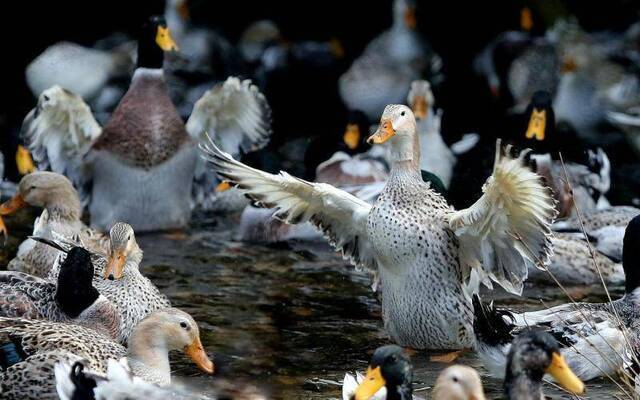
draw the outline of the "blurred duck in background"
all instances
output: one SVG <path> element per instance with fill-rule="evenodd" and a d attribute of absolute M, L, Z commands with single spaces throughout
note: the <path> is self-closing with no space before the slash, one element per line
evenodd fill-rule
<path fill-rule="evenodd" d="M 146 231 L 182 228 L 189 222 L 193 203 L 194 185 L 209 183 L 198 170 L 199 160 L 196 148 L 205 131 L 210 133 L 215 140 L 233 154 L 240 154 L 240 148 L 253 149 L 265 143 L 270 133 L 270 114 L 265 100 L 252 84 L 232 78 L 206 93 L 194 109 L 186 128 L 169 96 L 162 67 L 164 58 L 163 52 L 177 50 L 177 45 L 173 40 L 163 17 L 154 16 L 141 28 L 138 46 L 138 64 L 128 90 L 104 128 L 97 123 L 86 103 L 78 95 L 58 86 L 51 87 L 40 95 L 37 107 L 28 114 L 23 125 L 24 137 L 39 167 L 68 175 L 81 192 L 91 214 L 91 225 L 105 232 L 119 220 L 129 221 L 136 231 Z M 215 195 L 214 186 L 202 190 Z M 222 139 L 225 133 L 240 137 Z"/>

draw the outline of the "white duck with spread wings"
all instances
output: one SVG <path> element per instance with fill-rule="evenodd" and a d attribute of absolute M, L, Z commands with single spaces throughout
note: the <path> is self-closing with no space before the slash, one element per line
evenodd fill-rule
<path fill-rule="evenodd" d="M 386 330 L 398 344 L 415 348 L 450 349 L 474 346 L 473 313 L 469 292 L 477 290 L 480 281 L 491 288 L 493 280 L 512 293 L 521 293 L 529 264 L 547 264 L 550 253 L 551 224 L 556 214 L 550 190 L 542 184 L 541 178 L 524 165 L 524 153 L 515 159 L 498 144 L 494 170 L 484 186 L 484 195 L 470 208 L 455 212 L 443 198 L 422 181 L 420 170 L 420 147 L 414 115 L 410 108 L 402 105 L 390 105 L 385 108 L 378 131 L 368 139 L 370 143 L 380 144 L 388 141 L 393 162 L 390 177 L 378 200 L 372 205 L 328 184 L 307 182 L 282 172 L 278 175 L 269 174 L 240 163 L 211 143 L 202 147 L 206 157 L 221 177 L 236 185 L 259 205 L 276 209 L 275 216 L 291 223 L 310 221 L 323 232 L 331 244 L 356 266 L 367 268 L 377 274 L 380 280 L 383 315 Z"/>

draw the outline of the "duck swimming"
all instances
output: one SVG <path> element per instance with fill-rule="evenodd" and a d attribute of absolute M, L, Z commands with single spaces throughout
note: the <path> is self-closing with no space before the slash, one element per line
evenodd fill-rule
<path fill-rule="evenodd" d="M 78 236 L 89 249 L 101 250 L 105 244 L 105 239 L 102 234 L 89 228 L 81 221 L 82 209 L 78 194 L 69 180 L 61 174 L 44 171 L 37 171 L 22 178 L 18 186 L 18 191 L 12 199 L 0 205 L 0 215 L 9 215 L 28 205 L 45 208 L 34 224 L 33 236 L 51 239 L 53 232 L 69 236 Z M 28 238 L 20 245 L 16 257 L 11 261 L 6 269 L 23 272 L 39 277 L 46 277 L 54 264 L 59 253 L 57 250 Z"/>
<path fill-rule="evenodd" d="M 0 272 L 0 315 L 4 317 L 19 317 L 31 319 L 40 319 L 58 322 L 67 322 L 82 325 L 105 333 L 112 338 L 117 339 L 120 327 L 120 315 L 111 302 L 97 291 L 92 285 L 94 271 L 89 252 L 79 247 L 71 249 L 59 267 L 60 272 L 56 284 L 45 280 L 19 272 L 5 271 Z"/>
<path fill-rule="evenodd" d="M 87 368 L 102 373 L 106 373 L 109 360 L 122 360 L 134 375 L 148 382 L 165 387 L 171 383 L 171 374 L 169 362 L 169 351 L 182 349 L 205 373 L 213 373 L 214 365 L 205 352 L 200 341 L 198 326 L 191 316 L 173 307 L 153 313 L 138 324 L 126 348 L 94 330 L 72 324 L 14 318 L 0 318 L 0 337 L 4 344 L 12 343 L 15 348 L 11 358 L 4 358 L 0 377 L 3 399 L 57 399 L 55 374 L 54 369 L 56 363 L 61 362 L 73 363 L 82 362 Z M 8 347 L 4 346 L 1 351 L 6 353 Z"/>
<path fill-rule="evenodd" d="M 186 128 L 169 96 L 162 68 L 165 51 L 178 50 L 163 17 L 153 16 L 141 29 L 138 45 L 138 63 L 129 88 L 104 127 L 99 126 L 89 108 L 80 97 L 58 86 L 51 87 L 40 95 L 37 107 L 28 114 L 23 125 L 24 137 L 38 165 L 69 176 L 77 187 L 85 188 L 92 226 L 103 231 L 108 230 L 116 221 L 128 221 L 138 231 L 166 230 L 184 227 L 190 220 L 195 185 L 208 183 L 200 175 L 196 145 L 203 129 L 208 129 L 224 147 L 227 139 L 222 137 L 230 126 L 232 134 L 242 133 L 239 138 L 228 139 L 243 148 L 251 147 L 254 140 L 263 141 L 269 115 L 265 113 L 264 100 L 254 86 L 234 81 L 221 86 L 229 90 L 214 89 L 205 93 L 195 106 Z M 226 148 L 234 154 L 236 149 Z M 214 188 L 206 188 L 211 194 Z M 249 136 L 242 135 L 250 131 Z"/>
<path fill-rule="evenodd" d="M 110 229 L 109 242 L 109 248 L 106 253 L 92 252 L 92 256 L 95 269 L 93 277 L 93 285 L 99 293 L 111 301 L 121 317 L 121 321 L 118 339 L 121 343 L 126 343 L 135 328 L 141 320 L 151 313 L 171 306 L 169 301 L 148 278 L 142 275 L 139 269 L 139 265 L 142 260 L 143 254 L 136 241 L 134 232 L 132 227 L 125 223 L 117 223 Z M 70 247 L 82 244 L 59 235 L 55 235 L 54 240 L 47 243 L 52 246 L 66 253 Z M 48 277 L 51 281 L 57 279 L 61 271 L 57 263 L 51 270 Z"/>
<path fill-rule="evenodd" d="M 547 264 L 550 253 L 550 226 L 555 216 L 554 203 L 548 188 L 542 185 L 541 178 L 523 165 L 525 152 L 515 159 L 497 144 L 494 171 L 484 187 L 484 195 L 470 208 L 456 212 L 427 184 L 422 181 L 420 169 L 420 147 L 414 114 L 408 106 L 391 104 L 385 108 L 378 130 L 368 140 L 373 144 L 389 143 L 392 162 L 390 178 L 373 206 L 328 184 L 306 182 L 282 172 L 278 175 L 269 174 L 238 162 L 211 143 L 202 148 L 215 170 L 226 180 L 236 185 L 259 205 L 276 209 L 275 216 L 289 223 L 311 222 L 323 232 L 331 245 L 353 264 L 378 274 L 380 280 L 383 315 L 386 330 L 396 343 L 414 348 L 455 349 L 473 346 L 475 340 L 472 329 L 473 311 L 468 291 L 477 290 L 481 281 L 490 288 L 493 280 L 512 293 L 521 293 L 528 265 L 538 263 Z"/>
<path fill-rule="evenodd" d="M 637 335 L 640 316 L 637 305 L 639 296 L 640 276 L 637 267 L 640 256 L 640 217 L 635 217 L 627 226 L 624 241 L 623 267 L 626 279 L 624 296 L 610 303 L 570 303 L 546 309 L 518 314 L 507 310 L 498 310 L 491 306 L 482 306 L 478 297 L 474 300 L 476 316 L 474 326 L 478 340 L 478 354 L 491 373 L 500 376 L 505 359 L 514 337 L 523 330 L 534 328 L 549 332 L 560 341 L 560 352 L 567 359 L 567 363 L 580 379 L 588 380 L 603 376 L 610 376 L 627 367 L 633 354 L 638 354 L 638 340 Z"/>

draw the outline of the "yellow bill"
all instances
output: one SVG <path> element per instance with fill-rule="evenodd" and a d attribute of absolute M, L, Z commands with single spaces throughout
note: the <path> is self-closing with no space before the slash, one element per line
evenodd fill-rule
<path fill-rule="evenodd" d="M 349 123 L 346 128 L 343 136 L 343 140 L 349 149 L 354 150 L 358 147 L 360 141 L 361 135 L 359 127 L 357 124 Z"/>
<path fill-rule="evenodd" d="M 376 132 L 366 140 L 370 144 L 381 144 L 385 142 L 395 135 L 395 131 L 393 128 L 392 123 L 390 119 L 383 119 L 380 124 Z"/>
<path fill-rule="evenodd" d="M 371 367 L 368 368 L 364 380 L 360 384 L 356 390 L 355 396 L 355 400 L 367 400 L 374 396 L 378 390 L 380 390 L 386 383 L 385 379 L 382 377 L 380 366 L 372 369 Z"/>
<path fill-rule="evenodd" d="M 21 175 L 26 175 L 33 172 L 37 170 L 34 163 L 30 153 L 24 146 L 18 145 L 15 157 L 16 159 L 16 163 L 18 171 Z"/>
<path fill-rule="evenodd" d="M 156 42 L 160 48 L 164 51 L 178 51 L 179 49 L 176 43 L 171 36 L 170 32 L 168 27 L 157 26 Z"/>
<path fill-rule="evenodd" d="M 573 372 L 567 364 L 563 356 L 558 353 L 553 353 L 552 358 L 552 362 L 545 372 L 551 375 L 559 385 L 568 391 L 574 394 L 582 394 L 585 388 L 583 383 Z"/>
<path fill-rule="evenodd" d="M 545 138 L 546 116 L 546 110 L 538 110 L 535 108 L 533 108 L 529 122 L 527 130 L 525 134 L 527 139 L 534 139 L 538 141 L 543 141 Z"/>

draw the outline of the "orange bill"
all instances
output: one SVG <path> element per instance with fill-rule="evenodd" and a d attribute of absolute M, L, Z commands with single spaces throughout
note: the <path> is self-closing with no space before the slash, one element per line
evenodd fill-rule
<path fill-rule="evenodd" d="M 531 10 L 527 7 L 525 7 L 521 9 L 520 16 L 520 27 L 522 31 L 529 32 L 533 27 L 533 19 Z"/>
<path fill-rule="evenodd" d="M 108 259 L 107 265 L 104 272 L 104 278 L 111 280 L 118 279 L 122 278 L 123 274 L 123 270 L 126 262 L 126 257 L 123 251 L 119 250 L 114 250 L 110 255 Z"/>
<path fill-rule="evenodd" d="M 428 102 L 424 96 L 419 95 L 414 97 L 414 100 L 412 106 L 413 111 L 416 118 L 424 119 L 428 116 L 429 106 Z"/>
<path fill-rule="evenodd" d="M 343 136 L 343 140 L 349 149 L 354 150 L 358 147 L 360 140 L 361 135 L 359 127 L 357 124 L 349 123 L 346 128 Z"/>
<path fill-rule="evenodd" d="M 11 215 L 16 211 L 25 207 L 28 205 L 24 200 L 24 199 L 20 194 L 16 194 L 14 197 L 0 205 L 0 215 L 4 216 L 5 215 Z"/>
<path fill-rule="evenodd" d="M 417 21 L 415 11 L 416 10 L 412 7 L 408 7 L 405 12 L 404 15 L 404 21 L 407 28 L 411 29 L 415 29 L 417 25 Z"/>
<path fill-rule="evenodd" d="M 207 373 L 212 374 L 214 373 L 215 369 L 214 363 L 210 360 L 203 348 L 200 338 L 196 338 L 193 343 L 185 347 L 184 350 L 185 354 L 202 370 Z"/>
<path fill-rule="evenodd" d="M 392 123 L 390 119 L 383 119 L 380 124 L 376 132 L 366 140 L 370 144 L 381 144 L 385 142 L 395 135 L 395 131 L 393 128 Z"/>
<path fill-rule="evenodd" d="M 0 232 L 4 237 L 5 244 L 8 237 L 8 231 L 5 224 L 3 219 L 0 216 Z"/>
<path fill-rule="evenodd" d="M 215 189 L 215 192 L 220 193 L 228 190 L 232 187 L 230 183 L 226 181 L 223 181 L 217 185 Z"/>

